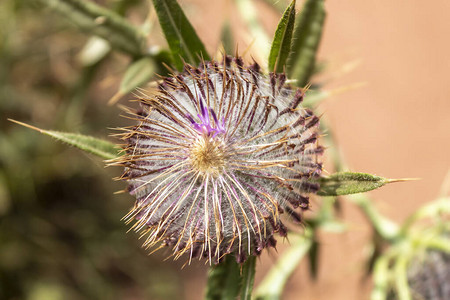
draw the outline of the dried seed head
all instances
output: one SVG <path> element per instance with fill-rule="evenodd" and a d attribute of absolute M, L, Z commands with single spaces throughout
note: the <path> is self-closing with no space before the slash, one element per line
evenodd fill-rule
<path fill-rule="evenodd" d="M 122 178 L 128 180 L 130 193 L 136 196 L 136 204 L 127 216 L 128 221 L 136 220 L 133 228 L 147 237 L 144 246 L 151 247 L 156 245 L 171 247 L 175 259 L 186 253 L 189 258 L 204 257 L 210 262 L 218 262 L 225 254 L 234 253 L 239 263 L 245 261 L 248 255 L 257 255 L 266 247 L 274 247 L 276 242 L 273 236 L 276 231 L 284 237 L 287 231 L 280 218 L 281 212 L 286 212 L 296 221 L 301 222 L 301 216 L 295 209 L 306 210 L 309 206 L 308 194 L 317 191 L 318 185 L 308 180 L 319 175 L 322 168 L 318 158 L 324 150 L 317 144 L 319 119 L 310 111 L 299 107 L 305 93 L 300 89 L 292 89 L 285 85 L 285 74 L 261 75 L 257 65 L 245 67 L 240 58 L 225 57 L 223 63 L 204 62 L 202 69 L 186 65 L 183 73 L 164 79 L 157 89 L 140 100 L 142 111 L 133 115 L 140 125 L 126 129 L 123 138 L 127 141 L 126 154 L 117 161 L 126 168 Z"/>

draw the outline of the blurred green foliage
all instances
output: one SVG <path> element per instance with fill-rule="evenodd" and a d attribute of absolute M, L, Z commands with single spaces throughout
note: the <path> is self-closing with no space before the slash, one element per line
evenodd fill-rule
<path fill-rule="evenodd" d="M 9 122 L 7 118 L 27 121 L 42 128 L 84 133 L 103 138 L 114 132 L 106 128 L 126 125 L 125 118 L 117 118 L 121 111 L 105 105 L 119 85 L 118 71 L 123 72 L 129 63 L 128 58 L 120 54 L 110 53 L 91 65 L 83 65 L 77 57 L 90 37 L 81 33 L 62 17 L 52 12 L 37 2 L 28 1 L 2 0 L 0 4 L 0 235 L 0 299 L 179 299 L 184 298 L 180 276 L 204 276 L 204 266 L 179 271 L 183 262 L 164 262 L 165 252 L 149 256 L 148 251 L 140 249 L 140 242 L 134 234 L 126 234 L 127 228 L 120 220 L 132 205 L 134 199 L 126 194 L 114 195 L 114 192 L 125 188 L 125 183 L 112 182 L 111 178 L 120 175 L 121 169 L 105 168 L 101 160 Z M 123 14 L 130 11 L 137 15 L 149 6 L 145 1 L 101 1 L 103 5 Z"/>

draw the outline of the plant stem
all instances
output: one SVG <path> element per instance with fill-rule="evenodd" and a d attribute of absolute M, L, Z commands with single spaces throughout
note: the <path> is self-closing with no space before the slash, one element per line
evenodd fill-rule
<path fill-rule="evenodd" d="M 208 277 L 207 289 L 205 299 L 210 300 L 234 300 L 240 295 L 241 300 L 250 300 L 252 292 L 255 274 L 256 257 L 251 255 L 243 265 L 239 265 L 233 256 L 228 255 L 222 262 L 215 266 L 212 266 L 209 272 Z"/>
<path fill-rule="evenodd" d="M 389 284 L 389 257 L 385 256 L 381 256 L 383 257 L 378 258 L 375 264 L 374 270 L 373 275 L 374 273 L 374 287 L 371 294 L 370 299 L 373 300 L 386 300 Z"/>
<path fill-rule="evenodd" d="M 359 207 L 364 214 L 371 223 L 375 230 L 384 240 L 388 241 L 392 241 L 396 239 L 399 235 L 400 230 L 397 224 L 392 221 L 381 215 L 375 207 L 370 199 L 366 195 L 362 194 L 357 194 L 353 195 L 349 195 L 350 200 Z"/>
<path fill-rule="evenodd" d="M 208 274 L 208 278 L 206 294 L 205 299 L 208 300 L 235 300 L 239 293 L 241 281 L 240 280 L 240 269 L 234 257 L 227 255 L 222 262 L 215 266 L 212 266 Z"/>
<path fill-rule="evenodd" d="M 258 287 L 255 293 L 255 299 L 260 300 L 271 300 L 280 299 L 285 285 L 287 281 L 302 259 L 308 252 L 312 244 L 312 240 L 309 231 L 305 231 L 304 236 L 292 234 L 289 235 L 291 245 L 282 255 L 278 260 L 276 265 L 272 268 Z"/>
<path fill-rule="evenodd" d="M 407 275 L 408 259 L 406 256 L 402 255 L 398 256 L 395 264 L 394 270 L 395 274 L 395 280 L 397 291 L 397 295 L 399 300 L 410 300 L 411 296 L 408 283 Z"/>
<path fill-rule="evenodd" d="M 110 43 L 112 47 L 128 54 L 134 57 L 138 57 L 146 54 L 146 39 L 143 32 L 133 26 L 125 19 L 118 14 L 110 10 L 100 6 L 91 1 L 81 0 L 39 0 L 45 5 L 57 11 L 68 18 L 75 25 L 88 33 L 102 37 Z"/>
<path fill-rule="evenodd" d="M 242 288 L 240 293 L 241 295 L 241 300 L 250 300 L 251 298 L 254 283 L 256 264 L 256 256 L 250 256 L 242 268 Z"/>

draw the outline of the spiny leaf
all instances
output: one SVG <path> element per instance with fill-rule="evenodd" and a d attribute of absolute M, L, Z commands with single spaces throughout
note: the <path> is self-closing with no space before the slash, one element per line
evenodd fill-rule
<path fill-rule="evenodd" d="M 58 140 L 66 143 L 87 152 L 91 153 L 104 159 L 112 159 L 117 157 L 120 149 L 117 145 L 104 140 L 80 134 L 71 133 L 54 131 L 48 130 L 44 130 L 16 120 L 8 119 L 10 121 L 26 127 L 37 131 L 41 133 L 52 137 Z"/>
<path fill-rule="evenodd" d="M 268 66 L 270 71 L 278 73 L 284 72 L 286 61 L 289 55 L 291 47 L 292 35 L 294 27 L 295 21 L 295 0 L 287 7 L 277 27 L 272 44 L 269 56 Z"/>
<path fill-rule="evenodd" d="M 64 15 L 64 16 L 78 27 L 88 33 L 96 35 L 108 41 L 112 47 L 128 54 L 136 57 L 144 54 L 146 39 L 142 32 L 133 26 L 125 19 L 118 14 L 100 6 L 91 1 L 81 0 L 39 0 L 44 4 Z"/>
<path fill-rule="evenodd" d="M 154 7 L 158 16 L 159 22 L 164 33 L 170 49 L 174 63 L 177 69 L 181 71 L 183 68 L 183 59 L 188 63 L 196 66 L 200 64 L 202 58 L 209 61 L 209 57 L 203 44 L 190 23 L 176 0 L 153 0 Z"/>
<path fill-rule="evenodd" d="M 318 181 L 320 184 L 320 189 L 317 194 L 321 196 L 335 196 L 352 194 L 365 192 L 376 189 L 385 185 L 386 184 L 394 182 L 405 181 L 409 179 L 397 179 L 395 180 L 364 173 L 342 172 L 333 174 L 327 177 L 321 177 Z"/>
<path fill-rule="evenodd" d="M 288 59 L 288 72 L 289 78 L 297 80 L 297 86 L 305 86 L 308 82 L 313 71 L 316 59 L 316 54 L 321 38 L 325 15 L 324 0 L 307 0 L 304 5 L 302 10 L 297 18 L 293 39 L 293 44 L 291 48 L 291 52 Z"/>

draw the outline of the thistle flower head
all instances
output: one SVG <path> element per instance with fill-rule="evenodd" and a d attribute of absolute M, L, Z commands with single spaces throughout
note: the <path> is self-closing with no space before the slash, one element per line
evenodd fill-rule
<path fill-rule="evenodd" d="M 257 255 L 266 247 L 275 246 L 274 232 L 286 237 L 287 231 L 279 216 L 284 212 L 296 221 L 301 222 L 301 211 L 309 207 L 309 193 L 317 192 L 318 186 L 309 179 L 319 176 L 322 168 L 319 158 L 324 149 L 317 144 L 319 119 L 309 110 L 299 107 L 305 92 L 300 89 L 292 89 L 285 84 L 286 78 L 284 74 L 261 75 L 258 64 L 246 67 L 240 58 L 225 57 L 223 63 L 205 62 L 199 69 L 186 64 L 184 72 L 164 79 L 158 87 L 143 98 L 139 99 L 142 109 L 133 116 L 140 124 L 126 130 L 123 136 L 127 143 L 124 156 L 118 162 L 126 168 L 122 178 L 128 180 L 130 193 L 136 197 L 136 202 L 126 218 L 129 222 L 136 220 L 132 228 L 146 236 L 144 247 L 169 246 L 175 259 L 186 253 L 190 260 L 194 257 L 204 257 L 210 262 L 218 262 L 227 254 L 234 253 L 238 262 L 244 262 L 249 255 Z"/>

